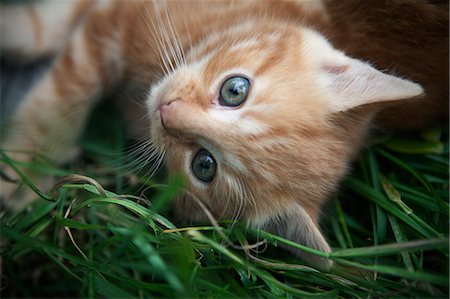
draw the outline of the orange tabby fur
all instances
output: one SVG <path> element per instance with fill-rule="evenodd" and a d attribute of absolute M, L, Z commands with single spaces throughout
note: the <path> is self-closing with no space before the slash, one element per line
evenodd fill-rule
<path fill-rule="evenodd" d="M 239 218 L 254 226 L 270 229 L 292 240 L 326 252 L 331 251 L 318 227 L 321 207 L 348 170 L 349 163 L 363 143 L 370 123 L 382 103 L 420 96 L 424 92 L 419 85 L 377 72 L 367 64 L 348 57 L 335 49 L 314 29 L 330 35 L 339 44 L 340 36 L 332 31 L 330 20 L 339 23 L 339 19 L 326 14 L 320 1 L 279 2 L 275 1 L 228 1 L 205 5 L 205 2 L 174 2 L 111 1 L 96 3 L 78 10 L 81 15 L 70 18 L 67 28 L 77 20 L 81 20 L 48 73 L 27 97 L 16 113 L 10 126 L 10 133 L 1 145 L 8 150 L 29 149 L 45 153 L 56 163 L 64 162 L 82 130 L 91 109 L 101 96 L 119 84 L 131 84 L 151 90 L 146 100 L 150 131 L 142 131 L 148 126 L 137 124 L 141 129 L 135 131 L 151 139 L 155 147 L 164 158 L 169 173 L 183 173 L 188 177 L 187 190 L 177 201 L 176 210 L 182 217 L 197 220 L 205 219 L 205 215 L 193 198 L 199 198 L 218 218 Z M 246 75 L 252 83 L 249 97 L 242 107 L 230 109 L 217 104 L 217 92 L 225 77 L 232 74 Z M 205 148 L 214 155 L 218 165 L 217 175 L 210 185 L 197 181 L 190 171 L 190 163 L 198 148 Z M 3 195 L 8 198 L 16 186 L 1 181 Z M 310 263 L 325 266 L 325 261 L 308 256 Z M 129 99 L 123 102 L 124 107 L 135 110 Z M 31 158 L 14 153 L 12 157 L 23 160 Z"/>

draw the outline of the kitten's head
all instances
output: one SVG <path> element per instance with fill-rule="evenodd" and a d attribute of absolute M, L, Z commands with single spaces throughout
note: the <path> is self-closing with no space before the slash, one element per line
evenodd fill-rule
<path fill-rule="evenodd" d="M 148 102 L 149 110 L 153 111 L 151 132 L 153 141 L 165 149 L 168 173 L 183 173 L 188 177 L 187 192 L 181 196 L 177 204 L 178 212 L 191 219 L 203 219 L 204 213 L 192 197 L 202 201 L 218 218 L 242 218 L 254 225 L 268 227 L 290 239 L 329 252 L 329 248 L 316 225 L 320 207 L 345 173 L 352 155 L 358 147 L 370 118 L 367 109 L 354 109 L 369 104 L 417 96 L 423 92 L 419 85 L 377 71 L 367 64 L 348 57 L 336 50 L 320 35 L 308 29 L 276 22 L 258 23 L 248 22 L 219 33 L 211 34 L 188 53 L 187 62 L 161 81 L 153 88 Z"/>

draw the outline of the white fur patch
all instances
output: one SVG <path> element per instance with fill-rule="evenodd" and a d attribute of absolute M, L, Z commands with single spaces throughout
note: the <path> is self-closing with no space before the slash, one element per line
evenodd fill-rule
<path fill-rule="evenodd" d="M 234 133 L 239 133 L 243 138 L 247 135 L 258 135 L 263 133 L 267 131 L 268 126 L 256 120 L 244 117 L 245 111 L 241 111 L 238 109 L 224 109 L 213 107 L 207 110 L 211 120 L 222 124 L 221 125 L 224 129 Z"/>
<path fill-rule="evenodd" d="M 227 165 L 228 166 L 241 173 L 245 174 L 248 172 L 247 169 L 238 157 L 232 153 L 228 152 L 225 150 L 223 155 L 224 159 L 223 160 Z"/>

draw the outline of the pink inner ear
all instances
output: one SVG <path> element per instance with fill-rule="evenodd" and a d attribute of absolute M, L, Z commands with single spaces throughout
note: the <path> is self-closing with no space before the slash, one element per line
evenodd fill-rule
<path fill-rule="evenodd" d="M 321 68 L 327 73 L 334 74 L 334 75 L 338 75 L 343 73 L 347 71 L 349 67 L 348 65 L 325 65 Z"/>
<path fill-rule="evenodd" d="M 416 97 L 424 92 L 421 86 L 410 81 L 399 78 L 391 75 L 385 74 L 375 69 L 367 63 L 354 59 L 348 58 L 343 61 L 334 62 L 330 61 L 322 65 L 320 69 L 327 86 L 325 88 L 330 92 L 328 98 L 331 110 L 335 112 L 344 111 L 362 105 L 378 102 L 385 102 Z"/>

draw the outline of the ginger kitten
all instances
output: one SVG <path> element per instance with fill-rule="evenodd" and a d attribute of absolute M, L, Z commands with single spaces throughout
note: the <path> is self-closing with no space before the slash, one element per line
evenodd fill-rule
<path fill-rule="evenodd" d="M 25 34 L 9 34 L 2 46 L 5 51 L 28 56 L 57 52 L 57 57 L 48 72 L 28 94 L 15 113 L 1 147 L 17 160 L 26 161 L 33 157 L 15 152 L 23 149 L 45 154 L 57 164 L 68 160 L 90 112 L 101 96 L 119 86 L 145 86 L 145 101 L 150 129 L 140 126 L 134 133 L 150 139 L 170 174 L 183 173 L 188 179 L 186 190 L 175 202 L 175 211 L 185 219 L 202 220 L 206 217 L 194 198 L 202 201 L 217 219 L 240 219 L 253 226 L 268 229 L 296 242 L 326 252 L 331 250 L 318 226 L 321 208 L 348 170 L 349 164 L 364 142 L 370 123 L 380 109 L 389 103 L 422 96 L 425 91 L 419 84 L 378 71 L 367 62 L 352 58 L 334 47 L 323 34 L 332 32 L 330 20 L 321 1 L 280 2 L 276 1 L 219 1 L 211 3 L 202 1 L 109 1 L 70 2 L 71 8 L 61 8 L 61 13 L 55 14 L 43 8 L 46 2 L 38 3 L 26 13 L 17 7 L 15 12 L 30 24 L 39 24 L 31 40 L 35 41 L 34 54 L 30 54 L 29 39 L 25 39 Z M 14 205 L 16 185 L 1 181 L 1 193 L 7 204 Z M 328 262 L 293 250 L 295 254 L 305 257 L 310 264 L 320 267 L 327 266 Z M 65 26 L 48 26 L 59 18 L 64 13 Z M 124 107 L 135 110 L 131 99 L 124 99 Z M 15 176 L 9 168 L 3 168 L 9 176 Z M 2 31 L 11 29 L 2 23 Z M 51 36 L 61 37 L 57 42 Z"/>

